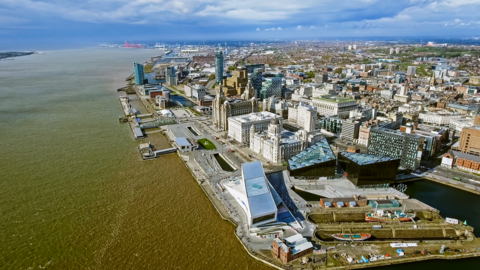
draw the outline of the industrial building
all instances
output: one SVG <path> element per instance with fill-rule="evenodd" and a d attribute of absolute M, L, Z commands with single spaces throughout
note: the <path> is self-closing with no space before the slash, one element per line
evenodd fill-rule
<path fill-rule="evenodd" d="M 360 186 L 376 184 L 385 184 L 394 182 L 397 174 L 401 159 L 382 156 L 376 156 L 368 154 L 364 154 L 347 152 L 340 152 L 338 155 L 338 162 L 339 164 L 345 172 L 345 177 L 355 185 Z"/>
<path fill-rule="evenodd" d="M 334 176 L 336 168 L 336 160 L 335 156 L 326 139 L 324 137 L 323 139 L 296 155 L 292 157 L 288 160 L 288 170 L 291 176 L 303 176 L 326 177 Z"/>

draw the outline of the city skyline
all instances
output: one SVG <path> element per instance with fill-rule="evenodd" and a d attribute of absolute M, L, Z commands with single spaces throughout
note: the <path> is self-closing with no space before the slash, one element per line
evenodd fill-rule
<path fill-rule="evenodd" d="M 30 47 L 35 44 L 42 47 L 55 46 L 60 47 L 70 44 L 87 44 L 125 40 L 156 40 L 161 41 L 184 40 L 219 40 L 248 39 L 252 40 L 315 39 L 330 37 L 344 37 L 359 38 L 367 36 L 389 37 L 398 36 L 475 37 L 480 35 L 477 30 L 480 23 L 480 18 L 477 14 L 480 9 L 480 0 L 442 1 L 415 0 L 403 1 L 386 1 L 370 0 L 338 2 L 330 1 L 304 1 L 300 4 L 289 1 L 265 1 L 259 2 L 248 0 L 236 5 L 222 1 L 199 1 L 183 0 L 175 1 L 153 0 L 131 0 L 87 1 L 83 2 L 47 0 L 38 1 L 26 0 L 7 0 L 0 3 L 0 32 L 3 38 L 0 47 L 7 48 L 16 46 Z"/>

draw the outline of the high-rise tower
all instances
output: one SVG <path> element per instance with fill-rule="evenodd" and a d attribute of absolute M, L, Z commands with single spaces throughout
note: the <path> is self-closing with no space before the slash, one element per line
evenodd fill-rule
<path fill-rule="evenodd" d="M 223 53 L 220 49 L 215 55 L 215 68 L 216 68 L 215 72 L 215 76 L 217 85 L 221 85 L 223 80 L 224 66 L 224 60 Z"/>

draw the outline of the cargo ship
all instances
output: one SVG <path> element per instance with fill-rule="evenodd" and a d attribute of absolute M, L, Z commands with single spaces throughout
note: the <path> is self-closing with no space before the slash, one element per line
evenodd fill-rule
<path fill-rule="evenodd" d="M 385 212 L 381 210 L 379 210 L 373 213 L 369 213 L 365 214 L 365 221 L 368 222 L 391 223 L 398 222 L 411 222 L 415 218 L 415 214 L 407 214 L 402 211 L 389 212 Z"/>
<path fill-rule="evenodd" d="M 369 239 L 371 236 L 371 234 L 365 233 L 363 234 L 334 234 L 331 236 L 338 240 L 351 241 L 363 241 Z"/>

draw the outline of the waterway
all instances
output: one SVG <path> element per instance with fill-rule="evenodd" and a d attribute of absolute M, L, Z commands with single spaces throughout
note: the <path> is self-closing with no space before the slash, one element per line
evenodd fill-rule
<path fill-rule="evenodd" d="M 132 74 L 132 63 L 144 61 L 157 54 L 155 50 L 98 48 L 77 50 L 47 51 L 45 55 L 22 56 L 13 61 L 0 61 L 0 147 L 2 155 L 0 162 L 0 240 L 1 246 L 0 269 L 131 269 L 271 269 L 265 265 L 251 258 L 234 236 L 234 226 L 222 220 L 201 189 L 175 154 L 165 155 L 153 161 L 140 161 L 136 147 L 140 142 L 134 141 L 127 125 L 118 123 L 118 116 L 122 114 L 116 89 L 125 85 L 124 78 Z M 171 147 L 165 139 L 158 148 Z"/>
<path fill-rule="evenodd" d="M 136 147 L 140 142 L 134 141 L 127 125 L 118 123 L 118 116 L 122 114 L 116 89 L 125 85 L 124 78 L 132 74 L 132 62 L 142 62 L 159 53 L 151 50 L 101 48 L 97 49 L 47 51 L 47 55 L 33 55 L 0 62 L 0 147 L 2 155 L 0 162 L 0 238 L 1 246 L 0 269 L 142 269 L 271 269 L 249 256 L 234 236 L 232 225 L 222 219 L 176 155 L 165 155 L 155 161 L 140 161 Z M 465 220 L 476 229 L 475 234 L 480 236 L 480 196 L 428 181 L 408 183 L 407 194 L 440 210 L 443 216 Z M 453 268 L 476 269 L 480 263 L 480 258 L 450 261 L 432 261 L 388 267 L 388 269 L 449 269 Z M 170 147 L 166 139 L 158 148 Z"/>

